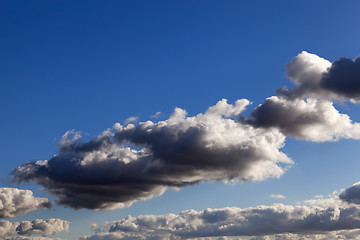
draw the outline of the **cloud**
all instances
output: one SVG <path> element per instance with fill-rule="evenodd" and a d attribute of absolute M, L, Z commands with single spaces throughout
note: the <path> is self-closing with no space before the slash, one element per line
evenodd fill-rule
<path fill-rule="evenodd" d="M 360 139 L 360 123 L 353 123 L 348 115 L 339 113 L 339 111 L 335 109 L 332 102 L 327 100 L 321 100 L 310 98 L 304 99 L 287 99 L 283 97 L 273 96 L 266 99 L 264 103 L 258 106 L 255 110 L 251 112 L 250 116 L 247 122 L 258 127 L 270 128 L 275 127 L 280 129 L 284 134 L 295 138 L 317 142 L 330 141 L 334 141 L 343 138 Z"/>
<path fill-rule="evenodd" d="M 351 203 L 360 204 L 360 182 L 357 182 L 348 188 L 342 191 L 339 196 L 341 200 Z"/>
<path fill-rule="evenodd" d="M 293 58 L 291 62 L 286 65 L 287 69 L 287 76 L 295 83 L 295 88 L 291 89 L 283 88 L 278 90 L 278 95 L 281 95 L 293 98 L 313 97 L 326 99 L 358 101 L 360 100 L 360 58 L 352 59 L 343 57 L 332 63 L 314 54 L 304 51 Z"/>
<path fill-rule="evenodd" d="M 63 239 L 57 238 L 44 237 L 34 236 L 17 236 L 13 237 L 5 237 L 4 240 L 61 240 Z"/>
<path fill-rule="evenodd" d="M 360 206 L 351 202 L 350 203 L 341 197 L 345 190 L 341 190 L 339 195 L 336 190 L 326 198 L 317 195 L 316 198 L 307 200 L 297 205 L 286 205 L 278 203 L 269 206 L 263 205 L 246 208 L 231 207 L 216 209 L 207 209 L 203 211 L 189 210 L 183 211 L 178 214 L 150 215 L 141 215 L 137 217 L 128 216 L 122 220 L 110 222 L 106 222 L 102 231 L 97 227 L 97 232 L 93 235 L 80 237 L 80 240 L 101 240 L 110 239 L 114 240 L 127 239 L 214 239 L 229 239 L 226 237 L 239 237 L 236 239 L 241 239 L 241 237 L 251 238 L 251 240 L 268 240 L 272 239 L 279 240 L 310 240 L 314 239 L 323 240 L 348 239 L 360 240 Z M 358 187 L 359 182 L 349 188 Z"/>
<path fill-rule="evenodd" d="M 306 205 L 298 205 L 294 206 L 279 204 L 274 204 L 270 206 L 260 206 L 242 209 L 236 207 L 232 207 L 217 209 L 207 209 L 203 211 L 187 210 L 177 214 L 155 215 L 143 215 L 136 217 L 129 216 L 119 221 L 110 222 L 105 224 L 106 232 L 97 234 L 90 236 L 85 236 L 81 239 L 87 240 L 108 239 L 185 239 L 226 236 L 251 236 L 258 237 L 275 236 L 279 237 L 294 236 L 303 236 L 326 235 L 333 234 L 333 231 L 352 230 L 359 230 L 360 226 L 360 209 L 355 206 L 343 203 L 337 199 L 330 200 L 338 205 L 332 207 L 328 206 Z"/>
<path fill-rule="evenodd" d="M 4 236 L 16 233 L 16 229 L 19 223 L 15 222 L 12 222 L 4 220 L 0 220 L 0 236 Z"/>
<path fill-rule="evenodd" d="M 287 76 L 294 82 L 295 87 L 291 89 L 283 88 L 277 90 L 277 96 L 273 96 L 268 98 L 252 112 L 246 122 L 257 127 L 272 128 L 272 127 L 279 128 L 285 135 L 304 140 L 320 142 L 327 141 L 335 141 L 341 138 L 360 139 L 360 123 L 353 123 L 348 115 L 339 113 L 334 106 L 333 101 L 350 101 L 355 102 L 360 100 L 360 59 L 351 60 L 343 58 L 332 63 L 316 55 L 304 51 L 293 58 L 291 62 L 287 64 Z"/>
<path fill-rule="evenodd" d="M 271 194 L 270 197 L 276 199 L 284 199 L 287 197 L 281 194 Z"/>
<path fill-rule="evenodd" d="M 325 233 L 319 234 L 294 234 L 290 233 L 284 234 L 279 234 L 271 236 L 264 236 L 251 238 L 251 240 L 268 240 L 272 239 L 277 240 L 334 240 L 345 239 L 360 240 L 360 232 L 359 228 L 354 230 L 349 230 L 333 231 Z"/>
<path fill-rule="evenodd" d="M 321 81 L 321 84 L 325 89 L 345 98 L 356 100 L 360 100 L 360 58 L 357 58 L 354 60 L 347 58 L 340 58 L 340 59 L 332 63 L 331 67 L 325 73 Z"/>
<path fill-rule="evenodd" d="M 70 222 L 61 219 L 57 219 L 53 218 L 54 219 L 49 219 L 45 220 L 41 219 L 36 219 L 32 221 L 23 221 L 18 225 L 16 230 L 18 234 L 23 235 L 30 235 L 34 234 L 45 235 L 53 235 L 62 232 L 68 231 Z"/>
<path fill-rule="evenodd" d="M 52 235 L 69 230 L 69 226 L 70 222 L 65 220 L 57 219 L 52 219 L 44 220 L 40 219 L 36 219 L 32 221 L 11 222 L 4 220 L 0 220 L 0 235 L 1 237 L 13 234 L 26 235 L 30 235 L 37 234 L 45 236 Z M 20 236 L 16 236 L 15 239 L 20 238 Z"/>
<path fill-rule="evenodd" d="M 19 167 L 13 171 L 14 181 L 36 181 L 58 197 L 58 203 L 75 208 L 106 209 L 111 209 L 129 206 L 136 201 L 148 199 L 160 195 L 169 187 L 180 187 L 201 182 L 221 181 L 225 182 L 246 181 L 261 181 L 271 177 L 279 177 L 293 162 L 283 153 L 278 150 L 284 146 L 285 136 L 276 129 L 264 129 L 255 127 L 235 121 L 250 102 L 245 99 L 238 100 L 233 104 L 228 104 L 224 98 L 205 112 L 189 118 L 185 110 L 177 108 L 169 119 L 155 123 L 150 121 L 140 123 L 136 126 L 132 124 L 125 126 L 115 124 L 115 134 L 108 130 L 101 135 L 83 144 L 77 140 L 75 131 L 75 140 L 70 138 L 68 133 L 61 141 L 59 154 L 45 161 L 30 162 Z"/>
<path fill-rule="evenodd" d="M 151 118 L 158 118 L 162 113 L 158 111 L 159 112 L 157 112 L 154 114 L 149 117 Z"/>
<path fill-rule="evenodd" d="M 0 188 L 0 218 L 12 218 L 17 216 L 21 214 L 23 215 L 31 211 L 41 209 L 47 209 L 51 208 L 51 204 L 47 198 L 38 198 L 33 196 L 33 192 L 29 190 L 23 190 L 15 188 Z"/>
<path fill-rule="evenodd" d="M 124 121 L 124 124 L 128 124 L 129 123 L 138 121 L 139 117 L 137 116 L 132 116 L 128 118 Z"/>

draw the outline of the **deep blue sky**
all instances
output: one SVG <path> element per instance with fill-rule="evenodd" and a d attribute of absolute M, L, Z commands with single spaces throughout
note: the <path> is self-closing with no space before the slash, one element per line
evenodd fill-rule
<path fill-rule="evenodd" d="M 117 122 L 122 122 L 130 116 L 139 116 L 140 121 L 148 120 L 150 116 L 159 111 L 163 120 L 177 107 L 185 108 L 191 115 L 202 112 L 222 98 L 233 102 L 237 99 L 246 98 L 253 102 L 253 108 L 275 93 L 276 89 L 284 85 L 292 86 L 284 75 L 286 63 L 303 50 L 313 53 L 332 61 L 342 56 L 354 58 L 360 54 L 360 1 L 293 1 L 89 1 L 1 1 L 0 6 L 0 138 L 1 164 L 0 175 L 6 179 L 12 169 L 27 161 L 47 159 L 57 152 L 56 145 L 62 134 L 71 129 L 76 129 L 93 137 Z M 69 218 L 74 224 L 71 237 L 81 235 L 76 229 L 89 233 L 87 222 L 95 221 L 101 222 L 119 219 L 127 215 L 167 213 L 192 208 L 200 210 L 209 207 L 239 206 L 244 207 L 274 202 L 267 197 L 273 193 L 286 194 L 290 203 L 309 198 L 315 194 L 325 194 L 358 181 L 357 171 L 360 165 L 355 154 L 360 144 L 354 140 L 318 144 L 288 139 L 284 150 L 297 164 L 280 179 L 269 180 L 263 183 L 254 183 L 232 186 L 220 184 L 206 184 L 186 188 L 178 192 L 169 191 L 164 195 L 146 202 L 141 202 L 128 209 L 100 212 L 84 210 L 77 212 L 59 207 L 52 211 L 39 211 L 17 219 L 29 219 L 40 216 Z M 351 112 L 353 120 L 360 120 L 359 106 L 348 105 L 340 108 L 345 113 Z M 44 196 L 35 184 L 26 185 L 39 195 Z M 341 171 L 341 177 L 336 179 L 331 177 L 335 171 Z M 352 168 L 342 169 L 344 162 Z M 3 181 L 2 186 L 8 186 L 8 181 Z"/>

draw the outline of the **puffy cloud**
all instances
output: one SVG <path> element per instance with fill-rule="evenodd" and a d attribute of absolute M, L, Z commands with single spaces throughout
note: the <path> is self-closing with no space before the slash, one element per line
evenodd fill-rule
<path fill-rule="evenodd" d="M 12 222 L 4 220 L 0 220 L 0 236 L 5 236 L 14 234 L 25 235 L 30 235 L 37 234 L 45 236 L 49 235 L 53 235 L 61 232 L 68 231 L 70 222 L 65 220 L 57 219 L 50 219 L 46 220 L 38 219 L 33 220 L 35 221 L 30 221 Z M 20 236 L 15 236 L 14 239 L 24 239 Z"/>
<path fill-rule="evenodd" d="M 295 88 L 289 90 L 284 87 L 277 91 L 278 95 L 282 96 L 286 96 L 290 98 L 301 98 L 310 96 L 316 98 L 320 96 L 328 99 L 330 94 L 327 90 L 322 88 L 321 85 L 323 75 L 331 66 L 331 62 L 328 61 L 314 54 L 304 51 L 298 55 L 291 60 L 291 62 L 286 65 L 287 71 L 287 76 L 295 83 Z M 334 98 L 334 95 L 330 96 Z"/>
<path fill-rule="evenodd" d="M 273 96 L 268 98 L 251 113 L 249 119 L 245 121 L 254 126 L 268 128 L 275 127 L 280 129 L 285 134 L 292 137 L 300 139 L 319 142 L 326 141 L 333 141 L 342 138 L 360 139 L 360 123 L 353 123 L 348 115 L 339 113 L 333 105 L 333 101 L 350 101 L 355 102 L 360 100 L 360 59 L 354 60 L 343 58 L 332 63 L 316 55 L 304 51 L 293 58 L 291 62 L 287 64 L 287 76 L 294 82 L 295 86 L 293 89 L 282 88 L 277 91 L 277 96 Z"/>
<path fill-rule="evenodd" d="M 207 209 L 203 211 L 187 210 L 177 214 L 155 215 L 144 215 L 136 217 L 129 216 L 119 221 L 104 224 L 108 232 L 100 233 L 90 236 L 85 236 L 81 239 L 87 240 L 110 239 L 185 239 L 226 236 L 257 236 L 257 238 L 267 239 L 271 236 L 280 239 L 290 239 L 295 236 L 302 237 L 319 235 L 317 237 L 335 235 L 333 231 L 354 230 L 360 229 L 360 209 L 355 206 L 343 203 L 337 199 L 333 199 L 332 202 L 337 202 L 338 205 L 334 207 L 328 207 L 313 205 L 299 205 L 293 206 L 289 205 L 277 204 L 269 206 L 260 206 L 242 209 L 235 207 L 231 207 L 219 209 Z"/>
<path fill-rule="evenodd" d="M 176 214 L 154 215 L 141 215 L 137 217 L 128 216 L 124 219 L 117 221 L 104 223 L 104 231 L 97 231 L 94 235 L 81 237 L 80 240 L 101 240 L 110 239 L 114 240 L 127 239 L 230 239 L 227 237 L 236 237 L 254 240 L 268 240 L 272 239 L 279 240 L 307 240 L 316 239 L 320 240 L 351 239 L 360 240 L 360 208 L 357 204 L 345 202 L 341 196 L 345 190 L 342 190 L 339 196 L 336 191 L 326 199 L 317 195 L 317 198 L 304 201 L 302 204 L 294 205 L 274 204 L 270 206 L 261 205 L 256 207 L 244 208 L 230 207 L 218 209 L 207 209 L 203 211 L 187 210 Z M 349 188 L 360 185 L 355 184 Z"/>
<path fill-rule="evenodd" d="M 354 230 L 349 230 L 333 231 L 325 233 L 319 234 L 295 234 L 291 233 L 283 234 L 279 234 L 272 236 L 263 236 L 250 239 L 252 240 L 257 240 L 259 239 L 268 240 L 272 239 L 277 240 L 334 240 L 345 239 L 360 240 L 360 232 L 359 228 Z"/>
<path fill-rule="evenodd" d="M 331 67 L 328 70 L 323 76 L 321 84 L 324 88 L 336 94 L 345 98 L 352 99 L 356 101 L 360 100 L 360 58 L 357 58 L 354 60 L 347 58 L 340 58 L 340 59 L 332 63 Z"/>
<path fill-rule="evenodd" d="M 349 58 L 342 58 L 332 63 L 314 54 L 303 52 L 293 58 L 291 62 L 287 64 L 287 75 L 295 84 L 295 88 L 289 90 L 284 88 L 278 90 L 278 94 L 293 98 L 301 98 L 310 96 L 310 97 L 326 99 L 360 101 L 360 57 L 353 60 Z"/>
<path fill-rule="evenodd" d="M 4 240 L 61 240 L 63 239 L 57 238 L 44 237 L 36 236 L 16 236 L 12 237 L 5 237 Z"/>
<path fill-rule="evenodd" d="M 53 235 L 62 232 L 68 231 L 70 222 L 61 219 L 57 219 L 53 218 L 54 219 L 49 219 L 45 220 L 41 219 L 36 219 L 32 221 L 21 221 L 16 230 L 18 234 L 23 235 L 30 235 L 34 234 L 45 235 Z"/>
<path fill-rule="evenodd" d="M 351 203 L 360 204 L 360 182 L 357 182 L 348 188 L 342 191 L 339 196 L 341 200 Z"/>
<path fill-rule="evenodd" d="M 15 222 L 12 222 L 4 220 L 0 220 L 0 236 L 4 236 L 16 233 L 16 229 L 19 223 Z"/>
<path fill-rule="evenodd" d="M 29 190 L 23 190 L 15 188 L 0 188 L 0 218 L 12 218 L 20 214 L 25 214 L 31 211 L 43 208 L 47 209 L 51 208 L 51 204 L 47 198 L 38 198 L 33 196 L 33 192 Z"/>
<path fill-rule="evenodd" d="M 308 98 L 304 100 L 302 99 L 288 99 L 283 97 L 274 96 L 267 98 L 265 102 L 257 107 L 250 115 L 248 122 L 258 127 L 263 127 L 268 128 L 275 127 L 280 129 L 285 134 L 295 138 L 318 142 L 327 141 L 333 141 L 342 138 L 360 139 L 360 123 L 353 123 L 348 115 L 339 113 L 339 111 L 335 109 L 331 101 Z"/>
<path fill-rule="evenodd" d="M 119 124 L 115 124 L 115 134 L 108 130 L 101 135 L 85 143 L 78 142 L 79 135 L 73 132 L 66 133 L 61 142 L 59 154 L 48 160 L 27 163 L 14 170 L 13 174 L 15 181 L 35 181 L 47 188 L 51 194 L 57 195 L 59 203 L 75 208 L 106 209 L 111 209 L 129 206 L 135 201 L 147 199 L 161 194 L 169 187 L 180 187 L 201 182 L 218 181 L 261 181 L 270 177 L 279 177 L 293 162 L 284 154 L 278 150 L 284 146 L 285 136 L 276 129 L 262 129 L 235 120 L 250 102 L 245 99 L 238 100 L 233 104 L 229 104 L 223 99 L 203 113 L 188 118 L 185 110 L 177 108 L 168 120 L 155 123 L 150 121 L 142 122 L 137 125 L 129 124 L 125 127 Z M 70 133 L 74 135 L 75 139 L 70 139 Z"/>

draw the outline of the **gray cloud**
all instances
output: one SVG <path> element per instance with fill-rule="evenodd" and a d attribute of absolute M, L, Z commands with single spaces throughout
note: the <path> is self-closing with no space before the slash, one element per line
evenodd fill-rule
<path fill-rule="evenodd" d="M 272 236 L 281 239 L 292 239 L 288 236 L 329 236 L 334 234 L 334 231 L 353 230 L 359 230 L 360 226 L 360 209 L 356 206 L 344 204 L 339 200 L 335 198 L 320 201 L 318 205 L 299 205 L 293 206 L 289 205 L 277 204 L 269 206 L 260 206 L 244 209 L 233 207 L 218 209 L 209 209 L 202 211 L 189 210 L 181 212 L 178 214 L 154 215 L 144 215 L 136 217 L 129 216 L 123 220 L 107 223 L 105 225 L 107 232 L 82 237 L 83 240 L 116 239 L 188 239 L 225 236 L 254 236 L 265 238 Z"/>
<path fill-rule="evenodd" d="M 0 220 L 0 236 L 4 236 L 16 233 L 16 229 L 19 223 L 15 222 L 12 222 L 4 220 Z"/>
<path fill-rule="evenodd" d="M 16 236 L 12 237 L 5 237 L 4 240 L 61 240 L 63 239 L 57 238 L 44 237 L 36 236 Z"/>
<path fill-rule="evenodd" d="M 335 109 L 332 102 L 327 100 L 321 100 L 309 98 L 305 99 L 287 99 L 283 97 L 273 96 L 266 99 L 264 103 L 258 106 L 255 110 L 251 112 L 250 116 L 247 122 L 255 126 L 260 127 L 269 128 L 273 127 L 278 128 L 286 135 L 296 138 L 306 140 L 319 142 L 328 141 L 333 141 L 342 138 L 360 139 L 360 123 L 353 123 L 348 115 L 339 113 L 339 111 Z"/>
<path fill-rule="evenodd" d="M 354 184 L 348 188 L 342 191 L 339 196 L 341 200 L 351 203 L 360 204 L 360 182 Z"/>
<path fill-rule="evenodd" d="M 325 72 L 321 81 L 321 85 L 326 89 L 335 93 L 336 94 L 344 97 L 350 99 L 360 100 L 360 57 L 354 60 L 347 58 L 340 58 L 340 59 L 332 63 L 331 67 Z"/>
<path fill-rule="evenodd" d="M 332 63 L 314 54 L 311 54 L 304 51 L 293 58 L 291 62 L 286 65 L 287 69 L 287 76 L 295 83 L 295 88 L 291 89 L 282 88 L 278 90 L 278 94 L 292 98 L 317 97 L 325 99 L 344 100 L 351 100 L 356 101 L 360 100 L 360 58 L 352 59 L 343 57 Z"/>
<path fill-rule="evenodd" d="M 0 188 L 0 218 L 12 218 L 20 214 L 25 214 L 31 211 L 41 209 L 47 209 L 51 208 L 51 204 L 47 198 L 38 198 L 33 196 L 33 192 L 29 190 L 23 190 L 15 188 Z"/>
<path fill-rule="evenodd" d="M 349 202 L 341 196 L 348 190 L 341 190 L 340 195 L 335 192 L 327 198 L 317 196 L 313 199 L 307 200 L 297 205 L 286 205 L 277 203 L 269 206 L 262 205 L 255 207 L 244 208 L 230 207 L 218 209 L 207 209 L 203 211 L 189 210 L 183 211 L 178 214 L 152 215 L 141 215 L 137 217 L 129 216 L 121 220 L 112 222 L 106 222 L 101 232 L 98 227 L 94 235 L 80 237 L 80 240 L 102 240 L 109 239 L 113 240 L 134 239 L 204 239 L 234 239 L 231 237 L 236 237 L 236 239 L 267 240 L 273 239 L 278 240 L 308 240 L 315 239 L 322 240 L 351 239 L 360 240 L 360 208 L 357 202 Z M 360 183 L 356 183 L 348 189 L 356 188 L 358 192 Z"/>
<path fill-rule="evenodd" d="M 216 105 L 209 108 L 205 113 L 190 117 L 186 117 L 187 111 L 177 108 L 168 120 L 155 123 L 150 121 L 141 123 L 137 126 L 130 124 L 125 127 L 118 124 L 114 125 L 115 133 L 108 131 L 88 142 L 84 143 L 76 141 L 80 135 L 73 132 L 66 133 L 61 141 L 59 154 L 46 161 L 30 162 L 19 167 L 13 171 L 14 181 L 35 181 L 47 188 L 51 194 L 57 195 L 59 203 L 75 208 L 106 209 L 111 209 L 129 206 L 135 201 L 147 199 L 161 194 L 169 187 L 180 187 L 201 182 L 216 181 L 261 181 L 270 177 L 279 177 L 292 162 L 285 154 L 278 150 L 284 146 L 285 136 L 276 129 L 267 130 L 234 121 L 248 104 L 248 100 L 243 99 L 237 101 L 234 105 L 228 104 L 226 100 L 219 101 Z M 74 135 L 74 139 L 70 139 L 70 133 Z"/>
<path fill-rule="evenodd" d="M 322 141 L 333 141 L 342 138 L 360 139 L 360 123 L 353 123 L 348 115 L 339 113 L 335 108 L 333 104 L 333 100 L 342 101 L 357 101 L 360 94 L 360 75 L 360 59 L 353 60 L 343 58 L 332 63 L 314 54 L 311 54 L 304 51 L 292 59 L 292 60 L 287 66 L 287 76 L 294 82 L 295 87 L 291 89 L 283 88 L 277 91 L 277 96 L 268 97 L 265 102 L 257 107 L 250 115 L 246 122 L 257 127 L 271 128 L 273 127 L 278 128 L 285 134 L 292 137 L 305 140 L 321 142 Z"/>
<path fill-rule="evenodd" d="M 53 235 L 62 232 L 68 231 L 70 222 L 60 219 L 52 218 L 54 219 L 49 219 L 45 220 L 41 219 L 36 219 L 32 221 L 23 221 L 17 226 L 16 231 L 18 234 L 23 235 L 31 235 L 36 234 L 48 236 L 46 235 Z"/>
<path fill-rule="evenodd" d="M 36 234 L 45 236 L 52 235 L 69 230 L 69 226 L 70 222 L 65 220 L 57 219 L 50 219 L 46 220 L 38 219 L 33 220 L 35 221 L 30 221 L 12 222 L 4 220 L 0 220 L 0 236 L 5 236 L 14 234 L 25 235 L 31 235 Z M 16 236 L 12 238 L 18 239 L 18 238 L 22 239 L 21 236 Z"/>

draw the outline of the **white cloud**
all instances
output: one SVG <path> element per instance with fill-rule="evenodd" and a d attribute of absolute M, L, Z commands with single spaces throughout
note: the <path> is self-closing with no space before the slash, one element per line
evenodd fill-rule
<path fill-rule="evenodd" d="M 268 206 L 263 205 L 243 209 L 235 207 L 231 207 L 216 209 L 207 209 L 203 211 L 189 210 L 183 211 L 178 214 L 152 215 L 141 215 L 137 217 L 128 216 L 124 219 L 112 222 L 108 222 L 104 224 L 104 230 L 91 236 L 83 236 L 81 240 L 130 239 L 216 239 L 219 237 L 250 237 L 254 240 L 263 239 L 274 239 L 278 240 L 293 239 L 303 240 L 312 239 L 360 239 L 358 236 L 360 232 L 360 209 L 359 205 L 346 203 L 335 194 L 328 198 L 319 198 L 307 200 L 298 205 L 294 205 L 275 204 Z"/>
<path fill-rule="evenodd" d="M 70 222 L 65 220 L 57 219 L 52 219 L 44 220 L 40 219 L 36 219 L 32 221 L 12 222 L 4 220 L 0 220 L 0 235 L 2 237 L 14 234 L 25 235 L 30 235 L 37 234 L 45 236 L 49 235 L 53 235 L 62 232 L 68 231 Z M 22 239 L 22 236 L 15 236 L 14 239 Z"/>
<path fill-rule="evenodd" d="M 270 197 L 276 199 L 284 199 L 287 197 L 281 194 L 271 194 Z"/>
<path fill-rule="evenodd" d="M 33 196 L 33 192 L 29 190 L 23 190 L 15 188 L 0 188 L 0 218 L 12 218 L 20 214 L 25 214 L 31 211 L 36 210 L 43 208 L 47 209 L 51 208 L 51 204 L 47 198 L 38 198 Z"/>
<path fill-rule="evenodd" d="M 132 116 L 128 118 L 124 121 L 124 124 L 128 124 L 129 123 L 138 121 L 139 117 L 137 116 Z"/>

